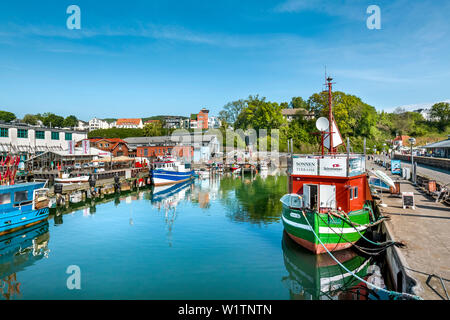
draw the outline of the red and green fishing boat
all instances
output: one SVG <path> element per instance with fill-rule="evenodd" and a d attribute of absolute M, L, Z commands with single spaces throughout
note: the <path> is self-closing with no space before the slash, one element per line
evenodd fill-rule
<path fill-rule="evenodd" d="M 321 154 L 292 156 L 289 167 L 289 194 L 284 195 L 280 200 L 283 204 L 282 220 L 286 233 L 296 242 L 316 254 L 341 250 L 350 247 L 359 240 L 375 220 L 373 213 L 373 202 L 368 182 L 368 177 L 365 167 L 365 155 L 359 154 L 350 154 L 347 147 L 347 153 L 337 154 L 337 146 L 344 145 L 332 113 L 332 96 L 331 92 L 332 78 L 327 78 L 329 98 L 329 115 L 328 119 L 324 117 L 318 119 L 316 126 L 321 133 Z M 328 153 L 323 152 L 326 147 Z"/>

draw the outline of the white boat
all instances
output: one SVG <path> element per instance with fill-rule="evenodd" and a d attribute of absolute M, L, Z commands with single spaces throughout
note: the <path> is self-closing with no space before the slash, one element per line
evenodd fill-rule
<path fill-rule="evenodd" d="M 83 176 L 71 176 L 70 174 L 64 173 L 61 178 L 55 178 L 55 183 L 83 183 L 88 182 L 89 178 L 90 177 L 85 175 Z"/>
<path fill-rule="evenodd" d="M 189 164 L 185 164 L 181 162 L 170 157 L 164 157 L 161 161 L 153 162 L 154 169 L 152 171 L 152 176 L 154 185 L 158 186 L 181 183 L 189 180 L 193 178 L 194 172 L 191 168 Z"/>
<path fill-rule="evenodd" d="M 369 185 L 370 185 L 374 187 L 380 186 L 377 188 L 382 189 L 389 190 L 389 187 L 391 187 L 395 190 L 396 189 L 394 181 L 388 176 L 383 172 L 379 170 L 374 170 L 376 171 L 372 172 L 382 183 L 376 183 L 375 184 L 376 180 L 371 178 L 372 182 L 371 184 L 369 179 Z"/>

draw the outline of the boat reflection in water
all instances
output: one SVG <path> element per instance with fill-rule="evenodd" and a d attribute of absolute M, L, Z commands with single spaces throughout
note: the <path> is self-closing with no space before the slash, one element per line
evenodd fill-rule
<path fill-rule="evenodd" d="M 21 295 L 20 288 L 21 283 L 17 280 L 17 273 L 32 265 L 36 262 L 44 257 L 48 257 L 49 251 L 48 247 L 49 235 L 49 225 L 47 221 L 44 221 L 31 227 L 12 233 L 0 236 L 0 292 L 3 299 L 9 300 Z"/>
<path fill-rule="evenodd" d="M 189 201 L 191 197 L 190 195 L 193 185 L 193 180 L 189 180 L 179 184 L 159 186 L 155 186 L 152 192 L 151 199 L 151 204 L 159 210 L 164 212 L 164 219 L 167 226 L 167 237 L 170 248 L 172 245 L 172 231 L 173 225 L 176 219 L 176 208 L 178 204 L 182 201 Z"/>
<path fill-rule="evenodd" d="M 283 277 L 282 281 L 289 289 L 291 299 L 300 300 L 373 300 L 380 299 L 380 296 L 341 267 L 328 254 L 316 255 L 299 246 L 283 231 L 282 247 L 284 263 L 289 276 Z M 378 266 L 372 263 L 372 259 L 360 256 L 350 248 L 333 253 L 335 258 L 348 269 L 361 278 L 373 284 L 384 286 Z"/>

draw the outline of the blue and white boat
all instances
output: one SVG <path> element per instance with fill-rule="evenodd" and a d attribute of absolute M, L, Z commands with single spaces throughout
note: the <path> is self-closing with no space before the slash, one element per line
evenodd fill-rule
<path fill-rule="evenodd" d="M 154 169 L 151 171 L 152 173 L 153 184 L 156 186 L 160 186 L 181 183 L 193 179 L 194 175 L 194 170 L 191 169 L 190 164 L 184 164 L 179 161 L 169 157 L 164 157 L 161 161 L 153 162 Z"/>
<path fill-rule="evenodd" d="M 49 207 L 48 188 L 44 188 L 45 184 L 44 182 L 30 182 L 11 185 L 0 185 L 0 235 L 12 232 L 38 223 L 46 219 L 49 214 Z"/>

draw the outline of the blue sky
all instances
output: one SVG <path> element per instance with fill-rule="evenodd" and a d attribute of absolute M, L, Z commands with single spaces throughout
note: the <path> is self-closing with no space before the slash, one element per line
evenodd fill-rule
<path fill-rule="evenodd" d="M 227 102 L 257 94 L 278 102 L 288 101 L 294 96 L 308 97 L 323 88 L 325 64 L 336 83 L 334 89 L 357 95 L 378 109 L 391 110 L 397 106 L 435 102 L 450 99 L 450 24 L 448 20 L 450 1 L 443 0 L 399 1 L 329 0 L 250 0 L 202 1 L 198 0 L 124 1 L 19 1 L 0 2 L 0 109 L 14 112 L 20 117 L 27 113 L 52 112 L 66 116 L 73 114 L 86 121 L 93 117 L 142 117 L 161 114 L 188 115 L 206 106 L 216 115 Z M 366 26 L 367 6 L 377 4 L 381 10 L 381 30 L 369 30 Z M 68 30 L 66 8 L 73 3 L 81 8 L 81 30 Z"/>

